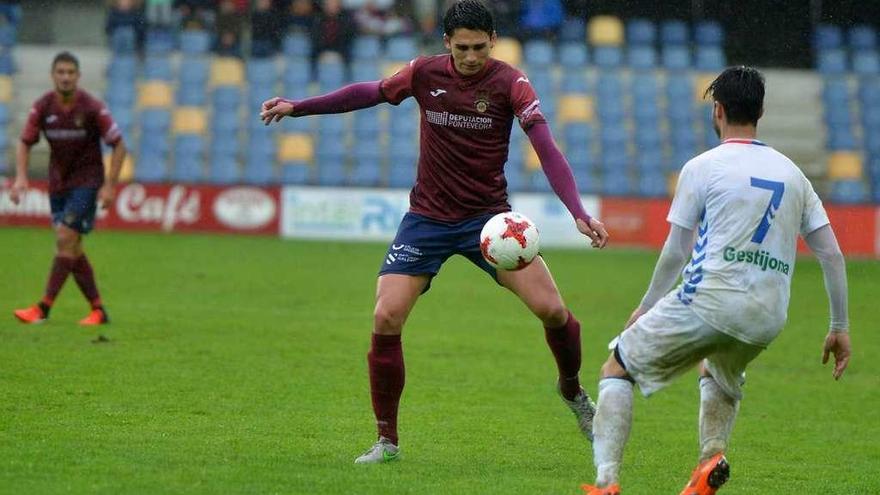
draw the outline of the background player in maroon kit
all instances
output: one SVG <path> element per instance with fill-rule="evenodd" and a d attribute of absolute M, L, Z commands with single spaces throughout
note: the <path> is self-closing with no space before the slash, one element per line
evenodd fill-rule
<path fill-rule="evenodd" d="M 493 214 L 510 210 L 503 168 L 508 155 L 511 127 L 515 117 L 535 148 L 551 186 L 572 214 L 577 229 L 591 240 L 593 247 L 604 248 L 608 235 L 602 223 L 585 213 L 569 165 L 556 146 L 528 77 L 514 68 L 489 56 L 496 39 L 492 14 L 478 0 L 463 0 L 450 7 L 444 19 L 445 43 L 451 54 L 417 58 L 392 77 L 381 81 L 354 84 L 327 95 L 296 101 L 274 98 L 263 104 L 261 117 L 267 125 L 284 117 L 347 112 L 387 102 L 396 105 L 412 95 L 421 107 L 421 143 L 417 179 L 410 196 L 410 209 L 403 219 L 379 274 L 372 343 L 368 358 L 373 406 L 377 421 L 379 440 L 365 453 L 356 459 L 356 463 L 379 463 L 398 458 L 397 411 L 404 384 L 404 366 L 400 336 L 405 321 L 420 294 L 428 290 L 432 277 L 437 274 L 443 262 L 454 254 L 463 255 L 519 297 L 544 325 L 546 338 L 557 362 L 559 392 L 577 417 L 581 430 L 590 438 L 594 405 L 580 386 L 578 376 L 581 361 L 580 324 L 566 307 L 546 266 L 541 257 L 520 271 L 496 271 L 482 258 L 479 248 L 479 231 Z"/>
<path fill-rule="evenodd" d="M 108 323 L 107 314 L 102 304 L 91 265 L 83 250 L 82 236 L 92 230 L 98 203 L 103 208 L 111 204 L 115 196 L 115 188 L 126 152 L 120 131 L 104 105 L 77 86 L 80 75 L 78 59 L 68 52 L 61 52 L 53 61 L 51 73 L 55 88 L 38 99 L 31 109 L 18 146 L 16 176 L 11 193 L 11 199 L 16 205 L 28 187 L 27 172 L 30 148 L 37 143 L 41 132 L 45 135 L 51 149 L 49 169 L 49 190 L 52 215 L 56 236 L 56 252 L 43 298 L 35 306 L 14 311 L 15 316 L 23 323 L 39 323 L 48 318 L 50 308 L 70 273 L 93 309 L 79 324 L 94 325 Z M 101 139 L 113 148 L 109 172 L 106 182 L 100 144 Z"/>

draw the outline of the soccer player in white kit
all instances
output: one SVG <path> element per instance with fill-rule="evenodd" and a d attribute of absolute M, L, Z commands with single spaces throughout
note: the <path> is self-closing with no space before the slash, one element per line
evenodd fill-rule
<path fill-rule="evenodd" d="M 748 67 L 731 67 L 720 74 L 705 93 L 714 100 L 713 124 L 723 144 L 690 160 L 682 169 L 668 218 L 671 229 L 658 260 L 648 291 L 611 347 L 614 351 L 602 367 L 593 445 L 597 476 L 595 485 L 582 486 L 588 495 L 620 495 L 619 470 L 632 419 L 633 384 L 637 384 L 645 397 L 663 388 L 675 377 L 700 363 L 700 462 L 681 495 L 712 495 L 727 479 L 730 471 L 724 454 L 738 409 L 746 365 L 770 344 L 786 323 L 798 233 L 820 261 L 831 308 L 830 331 L 825 339 L 823 364 L 831 353 L 835 357 L 834 379 L 841 377 L 850 357 L 845 262 L 824 209 L 809 180 L 790 159 L 756 139 L 757 122 L 763 112 L 764 80 L 759 71 Z M 672 290 L 681 273 L 682 283 Z"/>

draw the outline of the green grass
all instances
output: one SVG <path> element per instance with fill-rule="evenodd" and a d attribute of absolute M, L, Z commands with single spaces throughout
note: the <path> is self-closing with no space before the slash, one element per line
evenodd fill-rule
<path fill-rule="evenodd" d="M 592 454 L 554 390 L 555 368 L 539 325 L 515 299 L 462 259 L 452 259 L 416 308 L 404 332 L 407 382 L 399 414 L 404 460 L 387 466 L 354 466 L 351 461 L 375 439 L 366 368 L 376 271 L 384 253 L 384 245 L 284 241 L 275 239 L 99 233 L 88 238 L 88 248 L 113 324 L 100 330 L 111 342 L 92 343 L 98 332 L 74 325 L 88 310 L 73 281 L 69 280 L 47 324 L 28 328 L 13 321 L 11 310 L 32 303 L 42 291 L 54 243 L 49 229 L 0 229 L 0 339 L 0 494 L 98 493 L 469 494 L 575 494 L 579 483 L 593 480 Z M 797 265 L 789 324 L 780 337 L 750 368 L 746 394 L 729 453 L 733 477 L 722 494 L 880 494 L 880 420 L 879 336 L 869 309 L 876 302 L 880 263 L 851 261 L 849 268 L 854 357 L 844 379 L 837 383 L 819 363 L 821 343 L 827 327 L 827 305 L 819 266 L 809 259 Z M 549 251 L 545 254 L 565 298 L 583 325 L 583 382 L 595 392 L 595 375 L 607 355 L 606 346 L 640 298 L 651 274 L 656 253 L 610 250 L 602 252 Z M 637 397 L 632 438 L 626 452 L 622 483 L 627 494 L 677 494 L 695 463 L 698 393 L 693 372 L 649 400 Z"/>

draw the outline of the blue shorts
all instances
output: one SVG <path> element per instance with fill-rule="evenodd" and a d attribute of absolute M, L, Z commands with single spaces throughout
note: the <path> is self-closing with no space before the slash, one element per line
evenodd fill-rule
<path fill-rule="evenodd" d="M 483 270 L 497 281 L 497 271 L 481 255 L 479 235 L 484 225 L 495 214 L 489 214 L 464 220 L 456 223 L 450 223 L 433 220 L 418 214 L 408 212 L 401 221 L 395 238 L 388 250 L 378 275 L 390 274 L 425 275 L 432 277 L 438 273 L 443 263 L 451 256 L 457 254 L 462 255 Z M 425 289 L 425 293 L 430 287 L 430 281 Z"/>
<path fill-rule="evenodd" d="M 97 188 L 73 188 L 63 193 L 50 195 L 50 203 L 53 225 L 64 225 L 82 234 L 86 234 L 91 231 L 94 226 L 97 207 Z"/>

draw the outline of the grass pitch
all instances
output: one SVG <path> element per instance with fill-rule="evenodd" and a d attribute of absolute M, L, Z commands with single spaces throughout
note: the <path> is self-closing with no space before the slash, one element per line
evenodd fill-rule
<path fill-rule="evenodd" d="M 12 319 L 11 310 L 33 303 L 41 294 L 53 252 L 50 229 L 0 229 L 0 339 L 0 494 L 96 493 L 411 494 L 575 494 L 579 483 L 593 480 L 592 452 L 554 390 L 555 367 L 539 325 L 516 299 L 460 258 L 451 260 L 415 309 L 404 333 L 407 380 L 400 415 L 403 461 L 385 466 L 355 466 L 351 461 L 375 440 L 365 357 L 369 345 L 375 277 L 386 246 L 206 236 L 154 235 L 98 232 L 86 244 L 113 324 L 96 331 L 75 324 L 88 310 L 73 281 L 69 279 L 47 324 L 26 328 Z M 729 452 L 733 477 L 721 494 L 880 494 L 879 360 L 880 338 L 870 306 L 877 303 L 880 262 L 849 262 L 850 312 L 855 352 L 849 370 L 838 384 L 819 363 L 828 310 L 819 265 L 808 258 L 797 263 L 789 324 L 778 340 L 750 367 L 744 400 Z M 641 297 L 652 272 L 656 253 L 610 250 L 599 252 L 548 251 L 544 254 L 567 301 L 583 325 L 583 381 L 595 397 L 595 377 L 610 341 Z M 696 462 L 698 393 L 694 372 L 649 400 L 637 396 L 632 438 L 626 452 L 621 484 L 628 495 L 678 494 Z"/>

